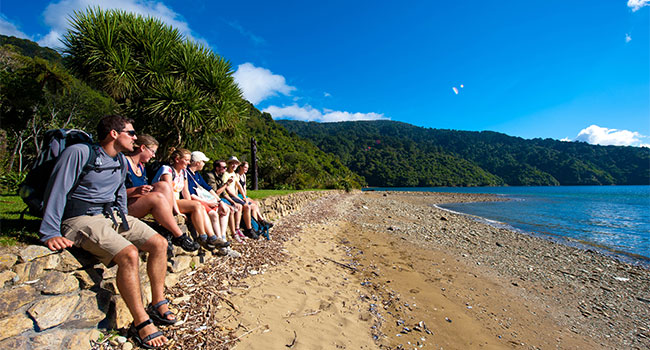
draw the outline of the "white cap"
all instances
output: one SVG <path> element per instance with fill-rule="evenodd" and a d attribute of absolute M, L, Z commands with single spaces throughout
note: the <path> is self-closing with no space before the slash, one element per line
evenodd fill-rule
<path fill-rule="evenodd" d="M 210 160 L 203 152 L 199 151 L 195 151 L 191 153 L 191 162 L 195 162 L 202 161 L 206 162 Z"/>

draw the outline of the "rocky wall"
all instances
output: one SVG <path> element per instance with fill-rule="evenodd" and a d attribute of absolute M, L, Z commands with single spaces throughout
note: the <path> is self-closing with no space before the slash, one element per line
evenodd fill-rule
<path fill-rule="evenodd" d="M 119 329 L 128 327 L 132 320 L 124 302 L 120 296 L 116 284 L 116 267 L 108 268 L 81 250 L 75 248 L 54 253 L 44 246 L 33 245 L 22 248 L 18 254 L 0 254 L 0 350 L 13 348 L 29 350 L 52 349 L 89 349 L 92 340 L 97 340 L 101 333 L 98 329 Z M 267 198 L 260 201 L 263 212 L 269 220 L 276 220 L 300 209 L 304 204 L 321 197 L 331 195 L 335 191 L 312 191 L 294 193 L 289 195 Z M 202 250 L 190 253 L 174 247 L 173 254 L 168 263 L 168 271 L 165 283 L 168 287 L 175 285 L 183 275 L 213 258 L 211 252 Z M 150 303 L 151 293 L 145 266 L 146 255 L 141 253 L 140 275 L 142 282 L 142 295 L 145 305 Z M 121 348 L 128 349 L 133 346 L 126 341 Z"/>

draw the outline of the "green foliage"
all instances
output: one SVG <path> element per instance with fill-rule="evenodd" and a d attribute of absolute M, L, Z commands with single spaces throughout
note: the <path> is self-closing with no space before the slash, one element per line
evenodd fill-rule
<path fill-rule="evenodd" d="M 134 120 L 137 128 L 156 137 L 164 150 L 169 146 L 194 148 L 208 146 L 219 132 L 232 128 L 246 112 L 246 105 L 239 87 L 235 84 L 230 63 L 201 45 L 184 39 L 178 30 L 155 18 L 142 16 L 117 10 L 103 10 L 96 8 L 75 13 L 71 23 L 72 29 L 64 36 L 65 52 L 70 55 L 67 61 L 75 73 L 88 83 L 106 93 L 119 103 L 123 113 Z"/>
<path fill-rule="evenodd" d="M 577 142 L 564 142 L 547 139 L 526 140 L 494 132 L 473 132 L 422 128 L 400 122 L 384 121 L 329 123 L 309 123 L 290 121 L 279 121 L 284 127 L 312 141 L 324 151 L 337 155 L 350 169 L 364 177 L 370 186 L 471 186 L 494 185 L 635 185 L 650 184 L 650 148 L 610 146 L 598 146 Z"/>
<path fill-rule="evenodd" d="M 38 44 L 32 41 L 25 39 L 18 38 L 11 36 L 0 35 L 0 46 L 11 45 L 16 49 L 16 52 L 22 55 L 33 58 L 35 57 L 39 57 L 48 61 L 61 61 L 62 59 L 61 55 L 53 49 L 39 46 Z"/>
<path fill-rule="evenodd" d="M 311 143 L 287 132 L 284 128 L 275 123 L 268 113 L 262 113 L 250 104 L 248 108 L 249 114 L 236 125 L 231 133 L 222 133 L 213 140 L 214 147 L 204 152 L 213 160 L 226 159 L 230 156 L 235 155 L 241 160 L 250 160 L 250 138 L 255 136 L 258 151 L 259 187 L 267 189 L 299 189 L 322 188 L 336 189 L 359 188 L 364 183 L 362 178 L 351 171 L 334 156 L 323 152 Z M 249 175 L 249 186 L 251 183 L 251 175 Z"/>
<path fill-rule="evenodd" d="M 0 195 L 0 222 L 2 226 L 0 230 L 0 245 L 6 246 L 10 245 L 14 245 L 19 242 L 31 244 L 39 244 L 38 237 L 38 230 L 40 226 L 41 219 L 25 214 L 24 219 L 20 219 L 21 212 L 27 207 L 18 195 Z"/>
<path fill-rule="evenodd" d="M 15 172 L 11 171 L 9 172 L 5 172 L 0 175 L 0 193 L 9 193 L 14 194 L 18 192 L 18 187 L 25 179 L 27 172 Z"/>

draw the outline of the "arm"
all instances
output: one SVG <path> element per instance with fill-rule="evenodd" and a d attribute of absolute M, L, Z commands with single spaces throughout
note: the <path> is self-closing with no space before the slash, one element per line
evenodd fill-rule
<path fill-rule="evenodd" d="M 75 147 L 71 146 L 64 151 L 55 165 L 53 170 L 45 192 L 44 201 L 45 205 L 43 219 L 39 230 L 40 240 L 44 243 L 52 250 L 57 250 L 72 246 L 72 242 L 61 236 L 61 224 L 65 207 L 67 203 L 67 195 L 74 185 L 89 157 L 89 151 L 81 147 Z"/>

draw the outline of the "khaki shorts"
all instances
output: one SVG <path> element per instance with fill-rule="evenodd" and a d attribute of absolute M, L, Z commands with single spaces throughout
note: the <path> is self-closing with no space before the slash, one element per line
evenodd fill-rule
<path fill-rule="evenodd" d="M 88 251 L 100 260 L 103 264 L 107 266 L 111 265 L 112 259 L 121 251 L 132 244 L 139 248 L 148 240 L 153 236 L 157 234 L 153 229 L 141 221 L 133 217 L 127 215 L 127 221 L 129 226 L 129 230 L 125 231 L 120 227 L 116 227 L 110 218 L 107 218 L 102 214 L 91 216 L 80 216 L 67 219 L 62 223 L 61 232 L 64 237 L 74 242 L 74 245 Z M 121 218 L 115 212 L 115 216 L 119 226 L 121 223 Z"/>

